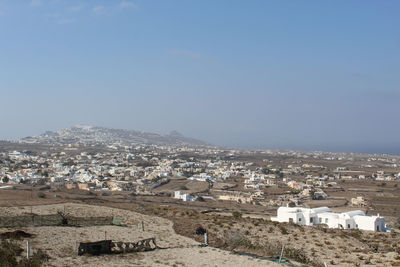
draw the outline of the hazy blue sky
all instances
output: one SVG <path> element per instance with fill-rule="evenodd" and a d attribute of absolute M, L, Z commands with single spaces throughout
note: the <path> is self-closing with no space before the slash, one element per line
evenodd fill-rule
<path fill-rule="evenodd" d="M 185 135 L 221 145 L 241 147 L 316 149 L 347 151 L 400 153 L 400 1 L 349 1 L 265 1 L 204 0 L 192 1 L 142 0 L 138 1 L 50 0 L 0 0 L 0 139 L 13 139 L 79 124 L 84 124 L 167 133 L 174 128 Z"/>

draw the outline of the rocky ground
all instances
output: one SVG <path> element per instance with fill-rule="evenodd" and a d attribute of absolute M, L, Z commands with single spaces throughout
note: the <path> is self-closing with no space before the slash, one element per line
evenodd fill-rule
<path fill-rule="evenodd" d="M 240 256 L 227 251 L 211 247 L 199 247 L 200 243 L 192 239 L 176 234 L 173 229 L 173 223 L 166 219 L 154 216 L 145 215 L 131 211 L 113 208 L 80 204 L 67 203 L 48 205 L 34 206 L 31 211 L 36 214 L 53 214 L 59 211 L 64 211 L 68 214 L 79 217 L 108 216 L 114 216 L 123 219 L 124 226 L 64 227 L 29 227 L 21 229 L 34 235 L 31 242 L 33 251 L 41 249 L 50 256 L 50 260 L 45 266 L 167 266 L 279 266 L 272 262 L 247 256 Z M 147 252 L 97 256 L 77 256 L 77 249 L 80 242 L 97 241 L 107 239 L 115 241 L 136 241 L 154 236 L 158 246 L 165 248 Z M 30 213 L 32 207 L 1 207 L 0 216 L 15 216 Z M 24 247 L 25 239 L 17 241 Z M 2 228 L 0 232 L 15 230 Z M 144 225 L 145 231 L 141 228 L 142 220 Z"/>

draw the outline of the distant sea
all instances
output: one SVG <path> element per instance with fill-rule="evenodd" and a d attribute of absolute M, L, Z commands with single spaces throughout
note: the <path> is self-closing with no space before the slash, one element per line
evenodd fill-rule
<path fill-rule="evenodd" d="M 357 149 L 353 149 L 355 150 L 350 152 L 354 152 L 356 153 L 375 154 L 384 154 L 395 155 L 400 156 L 400 146 L 395 146 L 391 147 L 381 147 L 383 148 L 375 147 L 366 147 Z"/>
<path fill-rule="evenodd" d="M 312 146 L 308 147 L 302 146 L 280 146 L 282 147 L 274 146 L 261 146 L 241 147 L 237 147 L 243 149 L 266 149 L 287 150 L 308 151 L 313 151 L 336 152 L 354 153 L 369 154 L 386 154 L 400 156 L 400 145 L 386 145 L 382 146 L 376 145 L 366 145 L 360 146 L 362 145 L 347 146 L 342 145 L 338 146 Z"/>

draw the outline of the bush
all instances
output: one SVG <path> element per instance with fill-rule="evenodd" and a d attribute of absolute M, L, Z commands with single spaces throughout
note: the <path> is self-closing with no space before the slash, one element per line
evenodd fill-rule
<path fill-rule="evenodd" d="M 1 266 L 17 266 L 17 261 L 16 257 L 20 255 L 22 251 L 22 250 L 19 246 L 12 242 L 7 241 L 3 241 L 1 242 L 0 251 L 0 258 Z"/>
<path fill-rule="evenodd" d="M 241 213 L 238 211 L 233 211 L 232 214 L 233 217 L 236 218 L 241 218 L 242 217 L 242 213 Z"/>
<path fill-rule="evenodd" d="M 15 243 L 11 241 L 2 241 L 0 245 L 0 266 L 24 267 L 41 267 L 44 262 L 48 261 L 49 257 L 47 254 L 39 250 L 32 255 L 29 260 L 24 257 L 19 261 L 17 258 L 23 250 Z"/>
<path fill-rule="evenodd" d="M 241 232 L 234 232 L 236 233 L 231 233 L 225 236 L 225 242 L 226 244 L 234 249 L 240 247 L 248 248 L 252 248 L 253 246 L 251 241 Z"/>
<path fill-rule="evenodd" d="M 38 267 L 42 266 L 43 263 L 49 260 L 49 256 L 41 250 L 40 249 L 34 253 L 30 258 L 29 260 L 25 258 L 24 258 L 20 261 L 18 266 L 25 267 Z"/>
<path fill-rule="evenodd" d="M 358 229 L 352 229 L 347 232 L 349 236 L 350 236 L 356 239 L 361 240 L 362 238 L 362 232 Z"/>
<path fill-rule="evenodd" d="M 183 185 L 178 188 L 181 190 L 190 190 L 184 185 Z"/>
<path fill-rule="evenodd" d="M 301 263 L 306 264 L 310 264 L 313 266 L 323 266 L 321 263 L 317 262 L 313 262 L 307 255 L 304 250 L 292 248 L 290 247 L 285 247 L 284 250 L 284 256 L 294 260 Z"/>
<path fill-rule="evenodd" d="M 282 225 L 280 225 L 278 226 L 280 230 L 283 235 L 287 235 L 288 233 L 287 229 L 285 229 L 287 228 Z"/>

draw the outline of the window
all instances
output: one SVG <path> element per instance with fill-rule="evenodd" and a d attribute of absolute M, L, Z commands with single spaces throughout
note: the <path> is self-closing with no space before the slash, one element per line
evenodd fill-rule
<path fill-rule="evenodd" d="M 325 218 L 325 223 L 328 223 L 328 218 Z"/>
<path fill-rule="evenodd" d="M 301 218 L 299 218 L 299 222 L 301 222 Z"/>
<path fill-rule="evenodd" d="M 356 224 L 356 228 L 358 228 L 358 224 Z"/>
<path fill-rule="evenodd" d="M 310 223 L 313 223 L 313 218 L 311 216 L 310 221 Z"/>
<path fill-rule="evenodd" d="M 289 223 L 293 223 L 293 218 L 289 218 Z"/>
<path fill-rule="evenodd" d="M 319 218 L 319 223 L 322 223 L 322 218 Z"/>
<path fill-rule="evenodd" d="M 347 224 L 347 228 L 350 229 L 351 228 L 350 224 Z"/>

